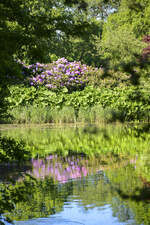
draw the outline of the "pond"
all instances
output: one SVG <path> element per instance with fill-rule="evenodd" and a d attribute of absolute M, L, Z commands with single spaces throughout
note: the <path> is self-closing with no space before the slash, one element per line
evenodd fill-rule
<path fill-rule="evenodd" d="M 25 145 L 31 154 L 29 159 L 19 163 L 17 161 L 9 162 L 1 162 L 0 167 L 0 188 L 1 192 L 0 199 L 1 224 L 11 224 L 12 222 L 17 225 L 71 224 L 97 225 L 102 224 L 112 225 L 126 224 L 135 225 L 150 224 L 150 165 L 149 161 L 150 139 L 149 127 L 146 123 L 145 125 L 103 125 L 99 126 L 91 125 L 77 127 L 49 127 L 39 126 L 32 128 L 28 127 L 24 128 L 18 127 L 5 127 L 1 127 L 1 136 L 14 138 L 16 141 L 24 140 Z"/>

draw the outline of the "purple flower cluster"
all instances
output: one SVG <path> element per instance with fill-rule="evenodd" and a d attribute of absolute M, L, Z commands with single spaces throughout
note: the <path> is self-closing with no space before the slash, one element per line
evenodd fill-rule
<path fill-rule="evenodd" d="M 42 64 L 38 62 L 36 64 L 32 64 L 26 67 L 30 70 L 31 70 L 32 74 L 36 74 L 35 75 L 38 73 L 41 73 L 45 70 L 46 66 L 45 64 Z"/>
<path fill-rule="evenodd" d="M 37 76 L 35 75 L 40 74 L 45 71 L 46 67 L 46 65 L 44 64 L 42 64 L 38 62 L 37 63 L 29 65 L 28 66 L 24 65 L 24 68 L 27 74 L 29 75 L 29 74 L 33 76 Z"/>
<path fill-rule="evenodd" d="M 15 61 L 21 65 L 22 72 L 22 76 L 23 74 L 26 80 L 26 77 L 30 77 L 33 76 L 31 77 L 38 75 L 36 74 L 40 74 L 45 71 L 47 65 L 39 63 L 40 62 L 34 63 L 36 64 L 27 65 L 23 62 L 21 60 L 17 60 Z"/>
<path fill-rule="evenodd" d="M 69 91 L 70 90 L 75 90 L 84 88 L 88 82 L 87 77 L 88 71 L 89 73 L 88 68 L 86 65 L 82 65 L 81 62 L 75 62 L 77 61 L 72 62 L 68 62 L 66 58 L 63 58 L 59 59 L 55 62 L 45 65 L 37 63 L 38 64 L 29 65 L 28 68 L 33 70 L 33 76 L 34 77 L 30 78 L 30 84 L 35 86 L 39 86 L 43 85 L 50 89 L 56 89 L 64 87 L 67 87 Z"/>

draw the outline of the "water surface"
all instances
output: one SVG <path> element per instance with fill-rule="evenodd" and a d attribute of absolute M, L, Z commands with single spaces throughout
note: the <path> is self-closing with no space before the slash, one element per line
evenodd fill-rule
<path fill-rule="evenodd" d="M 1 180 L 1 193 L 7 193 L 9 201 L 3 206 L 4 216 L 8 216 L 16 225 L 20 225 L 69 224 L 82 224 L 91 225 L 106 224 L 110 225 L 129 224 L 150 224 L 150 199 L 149 146 L 149 133 L 137 128 L 109 126 L 99 128 L 90 126 L 82 128 L 61 128 L 57 129 L 31 128 L 22 129 L 18 128 L 5 130 L 1 132 L 3 136 L 12 137 L 17 140 L 23 139 L 32 153 L 32 158 L 23 164 L 18 166 L 17 163 L 1 163 L 0 170 Z M 14 209 L 11 208 L 10 198 L 15 205 Z"/>

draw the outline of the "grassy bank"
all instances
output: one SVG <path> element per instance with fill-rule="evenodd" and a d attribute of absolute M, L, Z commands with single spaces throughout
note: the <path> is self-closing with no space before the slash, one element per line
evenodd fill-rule
<path fill-rule="evenodd" d="M 88 123 L 102 122 L 127 121 L 140 121 L 149 122 L 150 116 L 150 104 L 149 93 L 146 89 L 137 87 L 117 87 L 112 89 L 106 88 L 95 88 L 92 86 L 88 86 L 83 90 L 70 93 L 62 91 L 55 92 L 48 90 L 44 87 L 39 87 L 38 89 L 34 87 L 28 87 L 21 85 L 16 86 L 11 86 L 10 91 L 11 95 L 8 97 L 9 107 L 8 114 L 9 112 L 9 117 L 6 122 L 9 123 L 57 123 L 57 124 L 62 123 L 89 122 Z"/>

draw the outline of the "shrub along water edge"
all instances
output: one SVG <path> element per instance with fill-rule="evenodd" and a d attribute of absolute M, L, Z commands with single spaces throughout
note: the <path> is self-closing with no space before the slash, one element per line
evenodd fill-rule
<path fill-rule="evenodd" d="M 12 123 L 63 123 L 86 122 L 107 122 L 122 121 L 120 122 L 129 121 L 140 121 L 149 122 L 150 116 L 150 105 L 149 92 L 148 92 L 141 88 L 133 87 L 125 87 L 123 88 L 117 87 L 113 89 L 103 88 L 95 88 L 91 86 L 86 87 L 85 90 L 68 93 L 67 90 L 56 92 L 51 91 L 44 87 L 40 87 L 36 89 L 35 87 L 26 87 L 22 85 L 16 87 L 12 85 L 10 88 L 11 96 L 7 99 L 9 103 L 9 112 L 11 116 L 7 122 Z"/>

